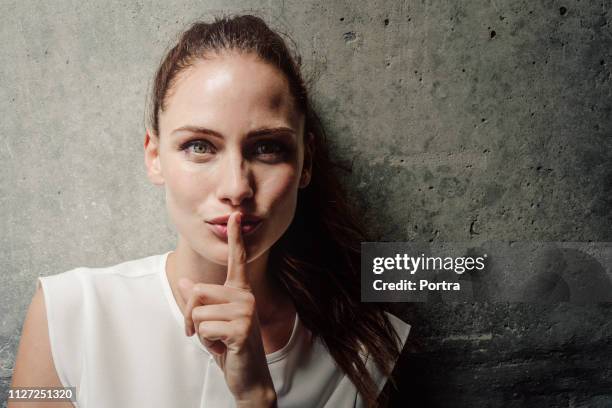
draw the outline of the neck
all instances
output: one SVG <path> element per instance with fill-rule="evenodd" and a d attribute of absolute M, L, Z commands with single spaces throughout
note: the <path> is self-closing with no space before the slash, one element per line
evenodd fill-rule
<path fill-rule="evenodd" d="M 185 308 L 185 303 L 179 294 L 178 281 L 182 278 L 187 278 L 196 283 L 202 283 L 224 285 L 227 273 L 227 266 L 215 263 L 197 253 L 180 238 L 176 250 L 169 254 L 166 267 L 167 276 L 176 301 L 183 313 Z M 269 250 L 246 265 L 246 270 L 251 288 L 256 300 L 257 314 L 261 325 L 273 320 L 279 305 L 286 304 L 288 297 L 273 282 L 268 272 L 268 267 Z"/>

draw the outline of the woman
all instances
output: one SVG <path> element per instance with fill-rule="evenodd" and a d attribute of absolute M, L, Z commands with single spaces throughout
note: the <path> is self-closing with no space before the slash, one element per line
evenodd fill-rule
<path fill-rule="evenodd" d="M 165 188 L 167 209 L 179 235 L 176 250 L 104 268 L 79 268 L 42 279 L 26 317 L 13 378 L 13 386 L 77 386 L 79 406 L 216 407 L 316 407 L 375 406 L 382 387 L 390 376 L 411 327 L 373 303 L 361 303 L 359 282 L 360 242 L 366 240 L 345 202 L 326 149 L 323 130 L 310 102 L 299 68 L 281 37 L 255 16 L 240 16 L 193 24 L 164 58 L 155 76 L 149 123 L 144 142 L 146 168 L 151 182 Z"/>

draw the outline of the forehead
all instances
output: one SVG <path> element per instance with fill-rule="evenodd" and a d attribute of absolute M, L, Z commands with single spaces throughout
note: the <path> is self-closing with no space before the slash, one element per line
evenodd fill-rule
<path fill-rule="evenodd" d="M 209 56 L 205 59 L 198 59 L 193 65 L 179 73 L 166 98 L 164 110 L 160 116 L 160 127 L 167 131 L 185 125 L 196 125 L 216 127 L 219 132 L 247 131 L 251 128 L 284 125 L 298 129 L 302 123 L 303 115 L 296 110 L 293 98 L 290 92 L 288 80 L 280 70 L 253 54 L 231 52 L 218 55 Z"/>

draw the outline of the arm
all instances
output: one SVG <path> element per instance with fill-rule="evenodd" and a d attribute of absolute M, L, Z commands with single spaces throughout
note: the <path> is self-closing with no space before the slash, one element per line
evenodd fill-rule
<path fill-rule="evenodd" d="M 56 371 L 51 352 L 48 331 L 48 326 L 43 292 L 42 288 L 38 286 L 30 305 L 25 319 L 12 377 L 12 387 L 63 387 Z M 75 406 L 70 402 L 38 402 L 42 407 L 65 408 L 72 408 Z M 9 402 L 8 408 L 18 408 L 22 407 L 29 408 L 33 406 L 31 402 Z"/>

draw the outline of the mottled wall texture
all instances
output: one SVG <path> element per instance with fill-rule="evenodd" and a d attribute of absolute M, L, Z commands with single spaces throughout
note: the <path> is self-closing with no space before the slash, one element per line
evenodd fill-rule
<path fill-rule="evenodd" d="M 0 212 L 1 283 L 0 290 L 0 395 L 5 401 L 23 321 L 38 276 L 58 273 L 79 266 L 103 266 L 172 249 L 176 237 L 166 215 L 162 192 L 147 181 L 142 154 L 145 97 L 156 66 L 172 38 L 192 20 L 218 13 L 255 11 L 295 40 L 311 79 L 315 103 L 327 127 L 334 157 L 349 170 L 340 176 L 363 214 L 374 241 L 612 241 L 612 2 L 607 1 L 393 0 L 301 1 L 297 0 L 110 2 L 3 0 L 0 16 Z M 461 407 L 612 407 L 612 308 L 610 304 L 575 305 L 564 303 L 550 305 L 475 302 L 455 304 L 394 304 L 397 314 L 413 325 L 405 399 L 421 401 L 416 406 Z"/>

